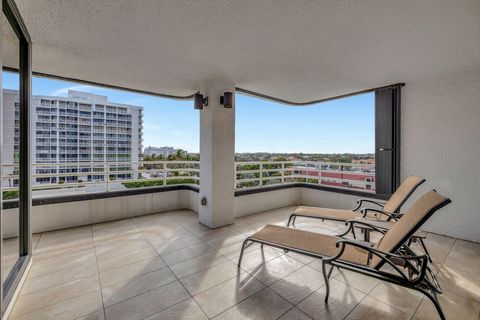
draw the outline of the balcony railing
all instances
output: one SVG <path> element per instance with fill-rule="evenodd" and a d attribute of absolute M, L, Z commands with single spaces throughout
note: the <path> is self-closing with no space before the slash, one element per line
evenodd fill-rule
<path fill-rule="evenodd" d="M 303 183 L 345 189 L 350 189 L 371 192 L 375 192 L 375 165 L 371 164 L 348 163 L 315 162 L 301 161 L 274 161 L 270 162 L 236 162 L 235 171 L 235 186 L 236 190 L 259 188 L 288 184 L 299 183 Z"/>
<path fill-rule="evenodd" d="M 157 187 L 180 184 L 199 184 L 199 161 L 151 161 L 129 162 L 111 162 L 75 162 L 53 163 L 37 163 L 32 165 L 32 183 L 33 197 L 53 197 L 73 194 L 84 193 L 118 191 L 135 188 L 150 187 Z M 4 200 L 10 200 L 18 198 L 18 188 L 16 184 L 19 178 L 16 164 L 4 164 L 2 180 L 4 195 Z M 43 173 L 45 168 L 50 169 L 55 168 L 54 172 Z M 51 183 L 45 183 L 46 178 L 50 179 Z"/>
<path fill-rule="evenodd" d="M 135 188 L 150 187 L 159 187 L 177 184 L 193 184 L 198 185 L 200 181 L 200 161 L 157 161 L 119 162 L 110 161 L 104 162 L 91 162 L 89 157 L 86 162 L 36 163 L 32 165 L 32 187 L 34 197 L 53 197 L 61 195 L 79 193 L 119 191 Z M 235 162 L 235 190 L 245 190 L 300 183 L 312 185 L 369 192 L 375 192 L 375 166 L 371 164 L 293 161 L 274 161 L 269 162 Z M 5 200 L 14 199 L 18 189 L 15 184 L 18 179 L 17 166 L 13 164 L 4 164 L 2 182 Z M 54 170 L 44 174 L 46 168 Z M 52 183 L 45 183 L 49 178 Z"/>

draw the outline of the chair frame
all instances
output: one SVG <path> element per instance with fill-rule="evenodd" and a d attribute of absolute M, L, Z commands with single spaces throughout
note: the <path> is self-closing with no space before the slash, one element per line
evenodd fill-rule
<path fill-rule="evenodd" d="M 265 245 L 284 250 L 286 252 L 290 251 L 316 258 L 322 259 L 322 269 L 326 287 L 326 291 L 325 302 L 328 302 L 330 289 L 329 280 L 334 267 L 341 268 L 355 272 L 420 292 L 426 296 L 434 305 L 441 319 L 445 320 L 445 316 L 438 300 L 437 294 L 441 294 L 442 290 L 435 275 L 431 270 L 428 265 L 429 260 L 427 255 L 417 255 L 407 246 L 412 236 L 425 221 L 436 211 L 450 203 L 450 199 L 447 198 L 436 206 L 432 207 L 416 225 L 417 227 L 409 231 L 390 252 L 385 252 L 371 246 L 373 244 L 353 239 L 341 239 L 336 243 L 336 247 L 341 249 L 335 256 L 328 257 L 300 249 L 254 238 L 254 235 L 246 238 L 242 245 L 238 263 L 240 269 L 243 258 L 245 248 L 253 243 L 257 243 L 261 244 L 261 249 Z M 341 256 L 344 252 L 347 246 L 355 246 L 368 252 L 369 262 L 374 255 L 380 259 L 376 266 L 371 267 L 341 260 Z M 368 223 L 354 220 L 349 220 L 350 228 L 353 230 L 356 224 L 368 225 Z M 397 274 L 387 272 L 380 270 L 385 264 L 389 265 L 395 270 Z M 369 227 L 383 233 L 386 232 L 372 225 Z M 406 268 L 407 272 L 402 271 L 399 266 Z M 327 265 L 331 266 L 327 271 Z"/>
<path fill-rule="evenodd" d="M 386 212 L 379 210 L 368 208 L 362 209 L 362 213 L 364 213 L 363 219 L 364 217 L 365 219 L 369 211 L 390 216 L 386 221 L 392 221 L 396 222 L 401 218 L 403 214 L 398 213 L 390 214 Z M 408 247 L 413 241 L 417 241 L 423 249 L 425 253 L 428 257 L 430 263 L 434 262 L 433 261 L 424 241 L 423 238 L 413 234 L 408 243 Z M 364 234 L 364 241 L 369 242 L 370 238 L 369 234 L 373 227 L 369 224 L 362 226 L 361 221 L 355 221 L 360 225 L 361 225 L 360 229 Z M 354 238 L 356 238 L 355 231 L 351 224 L 352 220 L 348 220 L 344 222 L 351 225 L 349 227 L 341 236 L 343 236 L 351 232 L 352 232 Z M 376 231 L 384 234 L 389 229 L 376 226 L 376 228 L 372 231 Z"/>

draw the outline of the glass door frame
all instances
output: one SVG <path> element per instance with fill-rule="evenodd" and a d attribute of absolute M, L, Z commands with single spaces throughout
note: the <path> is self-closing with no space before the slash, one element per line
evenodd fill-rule
<path fill-rule="evenodd" d="M 5 16 L 19 39 L 19 69 L 14 71 L 18 72 L 19 78 L 20 127 L 19 146 L 19 198 L 18 202 L 19 214 L 19 257 L 10 273 L 6 278 L 4 283 L 0 287 L 0 295 L 1 313 L 3 315 L 11 301 L 12 297 L 22 278 L 31 259 L 32 250 L 31 245 L 31 231 L 30 216 L 32 205 L 31 176 L 31 114 L 30 110 L 31 100 L 31 62 L 32 48 L 31 39 L 14 0 L 2 0 L 2 9 Z M 0 246 L 3 245 L 3 231 L 0 240 Z M 0 231 L 2 226 L 0 214 Z M 0 269 L 2 267 L 0 258 Z M 0 111 L 3 112 L 3 105 Z M 2 164 L 0 159 L 0 169 Z M 3 211 L 3 201 L 1 204 Z"/>

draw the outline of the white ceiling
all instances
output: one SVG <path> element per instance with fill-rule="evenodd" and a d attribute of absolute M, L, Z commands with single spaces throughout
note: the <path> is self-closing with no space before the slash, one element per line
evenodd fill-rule
<path fill-rule="evenodd" d="M 447 73 L 480 67 L 480 0 L 371 0 L 355 1 L 325 0 L 321 1 L 283 0 L 163 0 L 16 0 L 33 40 L 33 69 L 38 72 L 171 95 L 189 95 L 200 89 L 203 83 L 215 79 L 230 82 L 241 88 L 284 99 L 300 102 L 324 98 L 390 84 L 439 76 Z"/>

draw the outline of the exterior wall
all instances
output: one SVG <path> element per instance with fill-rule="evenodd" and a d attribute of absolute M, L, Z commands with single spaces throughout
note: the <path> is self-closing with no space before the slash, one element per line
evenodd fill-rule
<path fill-rule="evenodd" d="M 302 188 L 288 188 L 274 191 L 264 192 L 240 196 L 235 197 L 235 217 L 240 217 L 259 212 L 277 208 L 295 205 L 298 205 Z"/>
<path fill-rule="evenodd" d="M 424 229 L 438 233 L 480 242 L 480 176 L 479 172 L 480 156 L 480 68 L 468 72 L 446 76 L 442 78 L 407 83 L 402 93 L 402 126 L 401 169 L 403 178 L 409 175 L 420 175 L 426 178 L 426 182 L 416 194 L 418 195 L 432 188 L 451 199 L 452 203 L 442 210 L 427 223 Z"/>
<path fill-rule="evenodd" d="M 360 198 L 367 198 L 351 195 L 332 192 L 305 188 L 301 188 L 300 198 L 299 201 L 302 205 L 311 206 L 317 206 L 331 208 L 346 209 L 346 210 L 355 208 L 356 200 Z"/>
<path fill-rule="evenodd" d="M 96 200 L 80 201 L 38 206 L 34 206 L 32 210 L 32 231 L 35 233 L 85 225 L 172 210 L 188 209 L 198 213 L 199 207 L 199 193 L 189 190 L 176 190 L 172 191 L 101 199 Z M 278 208 L 302 204 L 306 205 L 350 209 L 359 197 L 305 188 L 288 188 L 284 189 L 235 197 L 235 217 L 240 217 L 255 213 Z M 4 238 L 18 236 L 18 209 L 3 209 Z"/>
<path fill-rule="evenodd" d="M 180 190 L 179 193 L 179 206 L 182 208 L 187 208 L 193 211 L 198 213 L 199 211 L 199 193 L 188 190 Z"/>
<path fill-rule="evenodd" d="M 173 191 L 136 195 L 122 197 L 108 198 L 94 200 L 70 202 L 65 203 L 37 206 L 32 206 L 31 220 L 32 232 L 35 233 L 92 224 L 143 215 L 178 209 L 190 209 L 189 207 L 185 207 L 181 200 L 182 192 L 192 193 L 191 197 L 195 198 L 196 192 L 185 190 L 175 190 Z M 3 209 L 3 233 L 4 239 L 18 235 L 18 209 Z"/>

